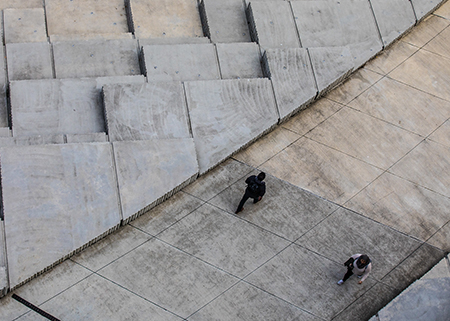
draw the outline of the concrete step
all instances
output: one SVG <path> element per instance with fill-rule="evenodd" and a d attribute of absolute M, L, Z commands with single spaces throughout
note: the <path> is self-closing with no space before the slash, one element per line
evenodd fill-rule
<path fill-rule="evenodd" d="M 125 76 L 121 77 L 106 77 L 79 79 L 60 79 L 17 81 L 10 82 L 10 93 L 13 137 L 43 135 L 68 134 L 88 134 L 105 132 L 105 124 L 101 94 L 102 85 L 113 83 L 143 83 L 146 79 L 142 76 Z"/>
<path fill-rule="evenodd" d="M 261 66 L 261 54 L 259 46 L 255 43 L 224 43 L 222 44 L 216 44 L 216 46 L 219 62 L 222 79 L 257 78 L 263 77 Z"/>
<path fill-rule="evenodd" d="M 62 144 L 65 142 L 63 134 L 58 135 L 37 135 L 33 136 L 11 137 L 0 137 L 0 147 L 21 146 L 41 145 L 50 144 Z"/>
<path fill-rule="evenodd" d="M 162 37 L 158 38 L 140 38 L 138 39 L 139 47 L 141 48 L 142 46 L 149 45 L 161 45 L 182 44 L 200 44 L 211 43 L 210 39 L 206 37 L 182 37 L 178 38 L 174 37 L 171 38 L 167 37 Z"/>
<path fill-rule="evenodd" d="M 7 67 L 8 77 L 10 81 L 19 80 L 44 79 L 49 79 L 53 78 L 53 69 L 51 49 L 51 45 L 47 42 L 32 42 L 28 43 L 7 43 L 6 47 Z"/>
<path fill-rule="evenodd" d="M 56 78 L 104 77 L 113 76 L 140 75 L 141 73 L 139 65 L 137 40 L 133 39 L 113 39 L 109 40 L 66 41 L 53 43 L 53 50 Z"/>
<path fill-rule="evenodd" d="M 15 43 L 38 42 L 46 42 L 47 38 L 45 18 L 45 13 L 43 8 L 34 8 L 28 9 L 6 9 L 3 11 L 4 25 L 4 33 L 5 43 Z"/>
<path fill-rule="evenodd" d="M 411 0 L 416 16 L 419 21 L 423 19 L 428 16 L 428 15 L 439 7 L 443 2 L 444 1 L 436 0 Z"/>
<path fill-rule="evenodd" d="M 1 0 L 0 3 L 0 10 L 6 9 L 9 8 L 42 8 L 44 3 L 40 0 Z"/>
<path fill-rule="evenodd" d="M 133 39 L 132 33 L 109 33 L 97 34 L 88 33 L 84 34 L 79 34 L 57 35 L 50 35 L 50 42 L 52 43 L 56 42 L 73 41 L 96 40 L 100 41 L 102 40 L 125 39 Z"/>

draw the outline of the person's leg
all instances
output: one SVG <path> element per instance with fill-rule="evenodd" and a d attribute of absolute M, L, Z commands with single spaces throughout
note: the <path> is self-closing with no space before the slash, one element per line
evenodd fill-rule
<path fill-rule="evenodd" d="M 343 281 L 345 282 L 352 274 L 353 276 L 353 273 L 351 269 L 348 269 L 345 275 L 344 276 Z"/>
<path fill-rule="evenodd" d="M 237 214 L 238 213 L 242 211 L 243 209 L 243 207 L 245 203 L 249 198 L 250 197 L 248 193 L 247 192 L 246 190 L 241 200 L 235 213 Z"/>
<path fill-rule="evenodd" d="M 255 197 L 257 198 L 253 198 L 253 203 L 255 204 L 261 200 L 263 198 L 260 196 Z"/>

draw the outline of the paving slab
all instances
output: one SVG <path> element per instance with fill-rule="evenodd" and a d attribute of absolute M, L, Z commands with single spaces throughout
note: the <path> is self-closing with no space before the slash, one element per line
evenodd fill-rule
<path fill-rule="evenodd" d="M 247 18 L 251 35 L 253 41 L 257 42 L 263 49 L 274 48 L 294 48 L 301 47 L 292 12 L 290 2 L 286 1 L 258 1 L 254 2 L 250 2 L 247 9 Z"/>
<path fill-rule="evenodd" d="M 130 10 L 129 14 L 132 20 L 133 31 L 137 38 L 154 38 L 165 37 L 169 38 L 190 37 L 203 37 L 202 26 L 198 9 L 198 5 L 196 0 L 159 0 L 150 2 L 146 0 L 130 0 L 129 3 Z"/>
<path fill-rule="evenodd" d="M 428 241 L 428 243 L 447 252 L 447 253 L 450 252 L 450 221 L 445 225 L 432 236 Z"/>
<path fill-rule="evenodd" d="M 387 48 L 374 59 L 369 61 L 364 67 L 364 69 L 370 70 L 384 75 L 390 72 L 407 59 L 420 49 L 419 48 L 406 42 L 400 40 L 395 43 L 395 45 L 390 46 Z"/>
<path fill-rule="evenodd" d="M 123 216 L 125 222 L 134 218 L 162 202 L 174 193 L 188 184 L 198 176 L 198 166 L 193 139 L 158 139 L 158 140 L 114 142 L 113 145 Z"/>
<path fill-rule="evenodd" d="M 81 319 L 88 320 L 113 320 L 117 321 L 129 319 L 147 321 L 151 315 L 151 320 L 162 321 L 181 321 L 182 319 L 171 313 L 135 294 L 122 288 L 98 275 L 94 274 L 68 289 L 61 294 L 41 305 L 40 308 L 61 320 L 76 321 Z M 38 314 L 33 311 L 17 320 L 24 321 L 41 320 Z"/>
<path fill-rule="evenodd" d="M 287 320 L 310 321 L 315 321 L 322 320 L 299 308 L 265 292 L 245 282 L 240 282 L 198 312 L 192 315 L 189 319 L 193 321 L 210 320 L 221 320 L 225 321 L 244 320 Z"/>
<path fill-rule="evenodd" d="M 218 64 L 216 51 L 214 45 L 210 44 L 188 44 L 166 45 L 151 45 L 143 46 L 143 60 L 145 64 L 144 70 L 149 82 L 156 81 L 184 81 L 195 80 L 220 79 L 220 72 Z"/>
<path fill-rule="evenodd" d="M 380 120 L 376 118 L 359 112 L 347 107 L 344 107 L 322 123 L 306 134 L 306 137 L 340 151 L 375 166 L 386 170 L 399 160 L 424 139 L 423 137 L 409 132 L 398 127 Z"/>
<path fill-rule="evenodd" d="M 65 135 L 67 143 L 75 143 L 96 142 L 107 142 L 108 138 L 104 132 L 99 132 L 99 133 L 79 134 L 69 134 Z"/>
<path fill-rule="evenodd" d="M 202 0 L 199 6 L 202 23 L 205 35 L 209 37 L 213 43 L 223 43 L 246 42 L 250 42 L 250 35 L 247 22 L 244 2 L 241 0 L 229 0 L 225 1 L 209 0 Z"/>
<path fill-rule="evenodd" d="M 234 153 L 273 128 L 278 121 L 278 117 L 270 81 L 266 79 L 244 79 L 238 80 L 198 81 L 185 83 L 186 94 L 193 135 L 198 155 L 200 174 L 204 173 L 216 166 Z"/>
<path fill-rule="evenodd" d="M 416 17 L 410 0 L 370 0 L 370 2 L 383 43 L 385 47 L 390 45 L 403 34 L 415 25 L 416 21 Z"/>
<path fill-rule="evenodd" d="M 158 138 L 162 139 L 173 138 L 188 138 L 192 137 L 190 131 L 184 89 L 181 82 L 154 82 L 156 83 L 134 84 L 125 84 L 107 85 L 103 87 L 103 98 L 105 110 L 107 129 L 110 141 L 141 140 Z"/>
<path fill-rule="evenodd" d="M 243 212 L 239 213 L 239 217 L 279 236 L 290 241 L 295 241 L 337 209 L 336 205 L 312 194 L 304 190 L 269 175 L 267 175 L 265 180 L 267 189 L 263 200 L 253 205 L 250 199 L 246 204 Z M 250 174 L 257 175 L 257 170 L 244 176 L 237 182 L 207 202 L 230 213 L 234 213 L 243 194 L 246 187 L 245 180 Z M 263 209 L 265 215 L 260 215 Z"/>
<path fill-rule="evenodd" d="M 181 317 L 186 318 L 198 310 L 236 283 L 238 279 L 192 256 L 156 239 L 151 239 L 140 247 L 117 260 L 97 273 L 102 276 L 138 295 Z"/>
<path fill-rule="evenodd" d="M 10 81 L 17 80 L 44 79 L 53 78 L 53 70 L 51 52 L 51 45 L 46 42 L 31 42 L 29 43 L 12 43 L 6 44 L 7 67 L 8 77 Z"/>
<path fill-rule="evenodd" d="M 450 25 L 450 20 L 444 18 L 439 16 L 430 15 L 418 24 L 414 29 L 414 31 L 407 34 L 400 40 L 406 42 L 418 47 L 422 47 L 436 36 L 446 28 Z"/>
<path fill-rule="evenodd" d="M 336 1 L 292 1 L 291 4 L 301 42 L 303 48 L 318 47 L 343 46 L 349 46 L 352 54 L 355 68 L 358 68 L 382 50 L 382 44 L 374 16 L 369 2 L 365 0 L 346 0 Z"/>
<path fill-rule="evenodd" d="M 443 4 L 435 11 L 434 10 L 434 15 L 437 15 L 445 18 L 450 19 L 450 3 L 446 2 L 445 3 L 441 3 Z"/>
<path fill-rule="evenodd" d="M 311 60 L 311 63 L 318 90 L 318 94 L 322 95 L 334 87 L 338 85 L 346 79 L 354 69 L 354 65 L 351 53 L 349 47 L 314 47 L 312 48 L 308 48 L 308 52 Z"/>
<path fill-rule="evenodd" d="M 0 9 L 15 8 L 42 8 L 43 4 L 41 0 L 0 0 Z"/>
<path fill-rule="evenodd" d="M 356 253 L 360 253 L 367 254 L 371 259 L 373 263 L 373 269 L 366 281 L 372 278 L 379 280 L 389 273 L 407 257 L 413 253 L 422 243 L 413 238 L 360 215 L 345 208 L 340 208 L 322 222 L 299 239 L 296 243 L 308 249 L 326 257 L 342 265 L 341 273 L 345 275 L 345 268 L 343 264 L 350 256 Z M 349 279 L 350 283 L 357 283 L 355 279 Z"/>
<path fill-rule="evenodd" d="M 261 54 L 259 46 L 254 43 L 228 43 L 226 44 L 216 44 L 218 58 L 220 67 L 221 75 L 223 79 L 250 78 L 259 78 L 263 77 L 261 66 Z"/>
<path fill-rule="evenodd" d="M 340 287 L 336 283 L 342 276 L 343 268 L 338 264 L 327 258 L 294 244 L 292 244 L 285 250 L 247 277 L 245 281 L 300 308 L 309 312 L 322 319 L 330 320 L 353 301 L 362 295 L 375 284 L 374 280 L 368 279 L 361 285 L 356 282 L 347 282 L 344 287 Z M 311 262 L 314 262 L 314 272 L 311 274 Z M 327 289 L 322 292 L 317 289 Z"/>
<path fill-rule="evenodd" d="M 10 286 L 14 288 L 43 270 L 51 266 L 78 249 L 119 226 L 120 220 L 120 213 L 118 205 L 117 184 L 113 170 L 111 147 L 109 143 L 87 143 L 83 144 L 74 144 L 10 147 L 0 148 L 2 171 L 2 186 L 5 222 L 5 231 L 8 236 L 7 248 Z"/>
<path fill-rule="evenodd" d="M 210 39 L 206 37 L 200 36 L 198 37 L 169 37 L 163 38 L 165 37 L 155 38 L 140 38 L 138 39 L 139 47 L 141 48 L 142 46 L 149 45 L 157 45 L 180 44 L 192 44 L 211 43 Z"/>
<path fill-rule="evenodd" d="M 125 2 L 122 0 L 112 0 L 105 3 L 95 0 L 80 0 L 76 1 L 56 0 L 45 0 L 45 6 L 48 35 L 78 35 L 101 34 L 114 33 L 119 34 L 128 32 L 127 16 L 125 9 Z"/>
<path fill-rule="evenodd" d="M 449 221 L 448 212 L 450 201 L 448 198 L 415 184 L 388 173 L 384 173 L 352 199 L 345 204 L 346 207 L 385 225 L 389 226 L 408 235 L 415 237 L 423 241 L 427 240 Z"/>
<path fill-rule="evenodd" d="M 15 43 L 38 42 L 47 42 L 47 37 L 44 8 L 32 8 L 30 9 L 5 9 L 3 13 L 4 21 L 4 31 L 5 43 Z"/>
<path fill-rule="evenodd" d="M 289 241 L 247 222 L 237 219 L 228 213 L 206 203 L 158 235 L 158 238 L 222 270 L 240 278 L 244 277 L 289 245 Z"/>
<path fill-rule="evenodd" d="M 142 76 L 130 76 L 126 77 L 105 77 L 85 79 L 61 79 L 18 81 L 11 82 L 10 87 L 11 106 L 13 122 L 13 136 L 68 134 L 89 134 L 105 132 L 104 108 L 101 98 L 101 89 L 103 85 L 117 83 L 143 83 L 146 79 Z"/>
<path fill-rule="evenodd" d="M 411 0 L 417 19 L 418 20 L 420 20 L 424 18 L 429 14 L 435 10 L 441 5 L 442 1 L 436 0 Z"/>
<path fill-rule="evenodd" d="M 56 78 L 104 77 L 107 76 L 116 76 L 137 75 L 141 74 L 140 69 L 138 55 L 137 39 L 110 39 L 108 40 L 65 41 L 53 43 L 53 51 L 54 57 Z"/>
<path fill-rule="evenodd" d="M 271 79 L 273 86 L 276 100 L 281 122 L 288 119 L 291 115 L 305 108 L 312 101 L 317 97 L 317 88 L 309 56 L 307 50 L 302 48 L 290 48 L 288 49 L 269 49 L 265 51 L 263 58 L 263 68 L 265 75 Z"/>
<path fill-rule="evenodd" d="M 60 134 L 53 135 L 37 135 L 31 136 L 9 137 L 0 137 L 0 146 L 4 147 L 11 146 L 28 146 L 33 145 L 56 144 L 61 144 L 65 143 L 64 139 L 64 135 Z"/>
<path fill-rule="evenodd" d="M 424 49 L 444 56 L 450 59 L 450 55 L 448 51 L 450 50 L 450 46 L 448 42 L 450 38 L 450 29 L 446 28 L 434 38 L 424 46 Z"/>
<path fill-rule="evenodd" d="M 425 137 L 433 133 L 442 124 L 444 120 L 450 118 L 450 103 L 433 95 L 424 92 L 412 87 L 386 77 L 376 83 L 348 104 L 352 108 L 363 112 L 396 126 Z M 410 102 L 405 105 L 405 101 Z"/>

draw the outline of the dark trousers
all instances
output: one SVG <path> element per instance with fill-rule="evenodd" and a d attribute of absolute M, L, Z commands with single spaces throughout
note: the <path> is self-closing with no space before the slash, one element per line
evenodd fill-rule
<path fill-rule="evenodd" d="M 255 196 L 254 194 L 249 193 L 247 189 L 246 190 L 240 202 L 236 211 L 238 212 L 238 211 L 242 210 L 243 207 L 245 203 L 249 198 L 253 198 L 254 199 L 254 203 L 257 203 L 258 201 L 259 196 Z"/>
<path fill-rule="evenodd" d="M 348 269 L 342 280 L 345 282 L 352 274 L 353 276 L 353 272 L 352 269 L 348 268 Z"/>

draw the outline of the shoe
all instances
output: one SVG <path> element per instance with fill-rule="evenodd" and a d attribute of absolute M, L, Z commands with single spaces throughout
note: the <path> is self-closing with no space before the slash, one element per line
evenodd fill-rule
<path fill-rule="evenodd" d="M 362 278 L 362 275 L 357 275 L 357 278 Z"/>
<path fill-rule="evenodd" d="M 261 200 L 263 198 L 260 196 L 252 202 L 255 204 Z"/>
<path fill-rule="evenodd" d="M 243 211 L 245 209 L 243 208 L 236 210 L 235 214 L 237 214 Z"/>
<path fill-rule="evenodd" d="M 345 282 L 343 280 L 339 280 L 337 283 L 339 285 L 341 285 Z"/>

